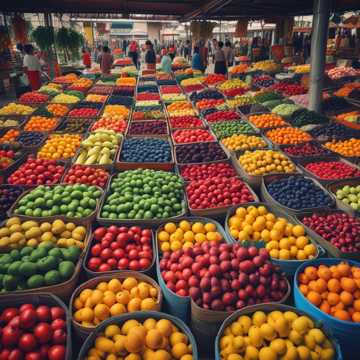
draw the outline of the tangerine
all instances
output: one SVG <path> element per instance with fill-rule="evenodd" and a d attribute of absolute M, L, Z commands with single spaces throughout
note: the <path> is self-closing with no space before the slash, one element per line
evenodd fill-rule
<path fill-rule="evenodd" d="M 343 310 L 336 310 L 333 315 L 335 317 L 341 320 L 345 321 L 349 321 L 351 320 L 350 316 L 347 311 Z"/>
<path fill-rule="evenodd" d="M 318 306 L 320 305 L 321 301 L 321 297 L 318 293 L 314 291 L 310 291 L 307 295 L 307 298 L 313 305 Z"/>

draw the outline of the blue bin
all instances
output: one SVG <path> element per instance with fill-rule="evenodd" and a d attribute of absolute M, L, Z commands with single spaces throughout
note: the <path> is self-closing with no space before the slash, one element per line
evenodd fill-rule
<path fill-rule="evenodd" d="M 215 340 L 215 360 L 221 360 L 220 353 L 220 345 L 219 347 L 220 340 L 227 326 L 234 322 L 238 317 L 244 315 L 248 315 L 258 311 L 270 312 L 275 310 L 284 311 L 292 311 L 300 315 L 305 315 L 310 317 L 314 322 L 316 327 L 321 328 L 324 332 L 327 337 L 332 343 L 335 349 L 336 353 L 335 360 L 343 360 L 342 352 L 339 344 L 330 331 L 320 323 L 316 321 L 316 317 L 311 315 L 308 313 L 287 305 L 271 303 L 267 304 L 261 304 L 247 307 L 241 310 L 235 312 L 227 318 L 224 321 L 220 328 Z M 350 358 L 345 358 L 346 360 L 350 360 Z"/>
<path fill-rule="evenodd" d="M 181 297 L 179 296 L 168 288 L 167 288 L 166 284 L 161 275 L 159 262 L 160 260 L 160 255 L 158 247 L 157 235 L 160 230 L 164 227 L 165 223 L 159 226 L 156 232 L 156 238 L 155 242 L 156 252 L 156 270 L 158 281 L 162 291 L 165 309 L 171 314 L 184 320 L 188 325 L 190 322 L 190 313 L 191 297 Z M 233 243 L 225 232 L 222 226 L 215 220 L 203 217 L 185 217 L 176 219 L 176 224 L 183 220 L 186 220 L 192 223 L 198 221 L 204 223 L 212 223 L 216 225 L 217 229 L 223 237 L 226 243 Z"/>
<path fill-rule="evenodd" d="M 78 355 L 77 359 L 85 359 L 87 354 L 89 350 L 93 347 L 95 340 L 99 334 L 103 332 L 108 325 L 114 324 L 121 325 L 128 320 L 133 319 L 137 320 L 142 322 L 149 318 L 152 318 L 156 320 L 167 319 L 171 321 L 182 332 L 187 336 L 192 347 L 192 356 L 193 360 L 199 360 L 197 345 L 194 337 L 187 325 L 181 320 L 165 313 L 159 312 L 150 311 L 148 312 L 141 311 L 137 312 L 129 313 L 126 314 L 110 318 L 102 322 L 87 338 L 83 344 Z"/>
<path fill-rule="evenodd" d="M 360 324 L 337 319 L 323 312 L 307 300 L 298 288 L 297 279 L 299 274 L 302 273 L 307 266 L 318 266 L 322 264 L 329 266 L 337 264 L 344 261 L 356 266 L 360 267 L 360 263 L 352 260 L 336 259 L 332 259 L 320 259 L 309 261 L 299 267 L 295 274 L 294 281 L 294 299 L 296 307 L 306 312 L 316 319 L 322 322 L 332 333 L 338 340 L 341 346 L 342 351 L 344 355 L 344 359 L 354 359 L 359 358 L 360 348 Z"/>

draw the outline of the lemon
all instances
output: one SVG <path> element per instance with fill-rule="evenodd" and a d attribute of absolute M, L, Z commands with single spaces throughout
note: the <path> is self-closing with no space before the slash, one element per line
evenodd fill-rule
<path fill-rule="evenodd" d="M 127 311 L 124 305 L 119 303 L 115 303 L 115 304 L 111 306 L 110 311 L 110 312 L 112 316 L 120 315 L 127 312 L 125 311 Z"/>
<path fill-rule="evenodd" d="M 162 319 L 158 321 L 157 320 L 156 329 L 158 329 L 164 336 L 168 337 L 171 335 L 172 331 L 172 325 L 170 321 L 166 319 Z"/>
<path fill-rule="evenodd" d="M 191 225 L 188 221 L 184 220 L 180 222 L 179 225 L 180 229 L 184 231 L 185 232 L 190 230 L 191 229 Z"/>
<path fill-rule="evenodd" d="M 162 252 L 169 251 L 170 249 L 170 243 L 168 242 L 163 242 L 160 247 Z"/>
<path fill-rule="evenodd" d="M 158 239 L 160 242 L 169 241 L 170 237 L 169 233 L 165 231 L 160 231 L 158 234 Z"/>
<path fill-rule="evenodd" d="M 105 336 L 108 338 L 113 337 L 115 335 L 121 334 L 121 331 L 120 327 L 114 324 L 107 326 L 105 330 Z"/>
<path fill-rule="evenodd" d="M 114 352 L 114 342 L 106 338 L 107 337 L 99 336 L 95 341 L 95 347 L 96 349 L 101 351 L 110 353 Z"/>
<path fill-rule="evenodd" d="M 104 304 L 99 304 L 95 306 L 94 311 L 95 317 L 99 319 L 99 320 L 103 320 L 107 319 L 110 315 L 110 310 L 108 306 Z"/>
<path fill-rule="evenodd" d="M 208 232 L 216 232 L 217 228 L 216 230 L 216 225 L 212 223 L 206 223 L 204 226 L 205 231 Z"/>
<path fill-rule="evenodd" d="M 186 344 L 184 343 L 176 343 L 172 348 L 172 352 L 173 356 L 177 359 L 181 358 L 182 356 L 188 354 L 189 352 L 189 350 Z"/>
<path fill-rule="evenodd" d="M 136 278 L 132 277 L 128 277 L 123 281 L 122 288 L 129 291 L 134 287 L 138 285 L 138 282 Z"/>
<path fill-rule="evenodd" d="M 165 223 L 164 229 L 167 233 L 171 234 L 175 232 L 177 228 L 175 223 L 167 223 L 166 225 Z"/>
<path fill-rule="evenodd" d="M 155 319 L 151 318 L 149 318 L 144 321 L 143 326 L 148 330 L 155 329 L 156 327 L 156 323 L 157 323 Z"/>
<path fill-rule="evenodd" d="M 115 293 L 119 292 L 122 288 L 122 286 L 121 282 L 117 279 L 111 279 L 108 284 L 107 287 L 109 290 Z"/>
<path fill-rule="evenodd" d="M 192 231 L 197 234 L 200 233 L 204 234 L 206 232 L 203 224 L 199 222 L 195 222 L 192 226 Z"/>
<path fill-rule="evenodd" d="M 148 311 L 155 310 L 156 306 L 156 302 L 151 298 L 146 298 L 141 301 L 141 305 L 140 306 L 142 311 Z"/>

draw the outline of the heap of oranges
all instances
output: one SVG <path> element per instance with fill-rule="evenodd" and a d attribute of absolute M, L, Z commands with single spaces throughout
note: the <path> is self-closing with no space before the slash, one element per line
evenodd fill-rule
<path fill-rule="evenodd" d="M 312 139 L 311 135 L 299 129 L 290 127 L 286 127 L 282 128 L 277 128 L 269 131 L 265 134 L 273 143 L 278 144 L 298 144 L 304 142 L 306 142 L 312 140 Z"/>
<path fill-rule="evenodd" d="M 353 139 L 351 139 L 346 140 L 342 141 L 326 142 L 325 147 L 343 156 L 348 157 L 360 157 L 360 139 L 351 138 Z"/>
<path fill-rule="evenodd" d="M 47 106 L 47 110 L 53 114 L 55 116 L 63 116 L 67 114 L 69 110 L 69 107 L 63 104 L 50 104 Z"/>
<path fill-rule="evenodd" d="M 119 119 L 126 120 L 127 120 L 129 116 L 129 109 L 127 108 L 123 105 L 106 105 L 104 109 L 103 116 L 104 117 L 116 120 L 121 120 Z"/>
<path fill-rule="evenodd" d="M 303 295 L 314 305 L 324 312 L 340 320 L 356 322 L 360 322 L 360 267 L 352 266 L 346 262 L 340 262 L 340 264 L 328 266 L 323 264 L 318 266 L 307 266 L 298 278 L 299 284 L 299 288 Z"/>
<path fill-rule="evenodd" d="M 287 124 L 282 117 L 276 114 L 266 113 L 262 114 L 254 115 L 249 116 L 249 121 L 256 126 L 256 127 L 261 129 L 282 126 L 287 125 Z"/>
<path fill-rule="evenodd" d="M 1 137 L 0 138 L 0 144 L 8 141 L 12 141 L 16 139 L 20 134 L 20 131 L 17 129 L 10 129 Z"/>
<path fill-rule="evenodd" d="M 128 277 L 124 279 L 113 278 L 109 281 L 103 281 L 97 284 L 96 288 L 86 288 L 81 291 L 74 301 L 74 319 L 83 326 L 88 327 L 92 327 L 97 325 L 102 321 L 112 316 L 116 316 L 128 312 L 141 311 L 139 310 L 154 311 L 159 310 L 158 292 L 157 288 L 144 281 L 140 281 L 134 277 Z"/>

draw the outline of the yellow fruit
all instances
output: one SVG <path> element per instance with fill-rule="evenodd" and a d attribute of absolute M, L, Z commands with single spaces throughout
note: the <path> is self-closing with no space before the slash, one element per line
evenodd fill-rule
<path fill-rule="evenodd" d="M 166 225 L 165 223 L 164 229 L 167 233 L 171 234 L 175 232 L 177 228 L 176 225 L 177 224 L 171 223 L 167 223 Z"/>
<path fill-rule="evenodd" d="M 297 349 L 298 355 L 300 360 L 308 360 L 310 356 L 310 351 L 307 347 L 300 345 L 302 346 L 298 346 Z"/>
<path fill-rule="evenodd" d="M 90 289 L 86 289 L 82 290 L 79 296 L 79 298 L 81 301 L 81 302 L 85 303 L 87 299 L 91 296 L 92 292 L 92 290 Z"/>
<path fill-rule="evenodd" d="M 157 350 L 154 354 L 152 359 L 155 360 L 171 360 L 171 356 L 166 350 L 160 349 L 162 350 Z"/>
<path fill-rule="evenodd" d="M 293 329 L 297 331 L 299 334 L 303 335 L 308 332 L 309 326 L 309 319 L 305 316 L 301 316 L 294 320 L 292 324 Z"/>
<path fill-rule="evenodd" d="M 115 303 L 115 304 L 111 306 L 110 311 L 111 315 L 114 316 L 120 315 L 127 312 L 125 311 L 127 311 L 124 305 L 119 303 Z"/>
<path fill-rule="evenodd" d="M 142 351 L 144 344 L 142 337 L 142 336 L 139 332 L 135 331 L 142 328 L 142 326 L 138 326 L 129 330 L 129 332 L 125 340 L 125 344 L 124 344 L 127 351 L 131 353 L 137 353 Z"/>
<path fill-rule="evenodd" d="M 146 346 L 147 346 L 151 349 L 155 350 L 160 349 L 163 342 L 163 335 L 158 330 L 154 329 L 150 329 L 147 333 L 145 343 L 146 341 Z"/>
<path fill-rule="evenodd" d="M 141 299 L 137 298 L 134 298 L 130 300 L 127 306 L 128 311 L 130 312 L 139 311 L 141 308 Z"/>
<path fill-rule="evenodd" d="M 321 360 L 330 360 L 334 359 L 335 355 L 335 352 L 333 348 L 325 348 L 327 349 L 322 349 L 321 352 L 320 356 Z"/>
<path fill-rule="evenodd" d="M 275 330 L 279 333 L 280 337 L 287 337 L 289 334 L 290 330 L 290 326 L 288 321 L 282 316 L 275 320 L 274 326 Z"/>
<path fill-rule="evenodd" d="M 204 226 L 206 232 L 216 232 L 217 228 L 216 230 L 216 225 L 212 223 L 206 223 Z"/>
<path fill-rule="evenodd" d="M 130 299 L 136 298 L 140 298 L 140 292 L 138 286 L 134 287 L 130 290 Z"/>
<path fill-rule="evenodd" d="M 280 249 L 279 254 L 279 258 L 283 260 L 290 260 L 290 251 L 285 249 Z"/>
<path fill-rule="evenodd" d="M 234 348 L 237 352 L 241 352 L 244 351 L 245 347 L 245 342 L 243 337 L 241 336 L 236 336 L 233 340 L 232 344 Z"/>
<path fill-rule="evenodd" d="M 169 337 L 171 335 L 172 331 L 172 324 L 169 320 L 165 319 L 160 319 L 162 320 L 157 321 L 156 328 L 157 329 L 163 334 L 163 336 Z"/>
<path fill-rule="evenodd" d="M 133 327 L 140 326 L 140 324 L 137 320 L 133 319 L 130 319 L 125 322 L 121 328 L 121 331 L 123 335 L 127 335 L 128 333 Z"/>
<path fill-rule="evenodd" d="M 172 352 L 173 356 L 177 359 L 179 359 L 184 355 L 188 354 L 189 352 L 189 350 L 186 344 L 184 343 L 176 343 L 172 348 Z"/>
<path fill-rule="evenodd" d="M 287 348 L 286 343 L 283 339 L 274 339 L 270 344 L 270 348 L 277 354 L 282 355 L 286 352 Z"/>
<path fill-rule="evenodd" d="M 287 319 L 291 324 L 296 318 L 297 320 L 298 316 L 295 312 L 291 311 L 287 311 L 283 314 L 286 320 Z"/>
<path fill-rule="evenodd" d="M 179 359 L 182 360 L 193 360 L 193 359 L 192 355 L 188 354 L 187 354 L 183 356 Z M 231 360 L 235 360 L 237 359 L 233 359 Z M 241 360 L 243 359 L 238 359 Z"/>
<path fill-rule="evenodd" d="M 170 339 L 170 344 L 173 346 L 178 343 L 183 343 L 187 344 L 188 340 L 186 335 L 180 332 L 175 332 L 171 334 Z"/>
<path fill-rule="evenodd" d="M 251 326 L 248 333 L 250 340 L 251 344 L 257 347 L 260 347 L 263 341 L 263 338 L 259 327 L 255 326 Z"/>
<path fill-rule="evenodd" d="M 207 238 L 205 234 L 201 233 L 196 233 L 195 236 L 195 241 L 201 243 L 207 241 Z"/>
<path fill-rule="evenodd" d="M 198 233 L 202 233 L 204 234 L 206 232 L 203 224 L 199 222 L 195 222 L 192 226 L 192 231 L 197 234 Z"/>
<path fill-rule="evenodd" d="M 130 299 L 130 294 L 128 290 L 122 290 L 124 291 L 119 291 L 116 295 L 116 301 L 121 304 L 126 305 L 129 303 Z"/>
<path fill-rule="evenodd" d="M 309 330 L 308 335 L 309 335 L 313 336 L 317 344 L 322 344 L 326 339 L 326 338 L 323 332 L 319 329 L 314 328 Z"/>
<path fill-rule="evenodd" d="M 129 277 L 125 279 L 122 284 L 122 288 L 129 291 L 134 287 L 138 285 L 138 282 L 136 278 L 132 277 Z"/>
<path fill-rule="evenodd" d="M 239 317 L 237 321 L 239 322 L 243 330 L 244 335 L 245 334 L 248 333 L 250 328 L 252 324 L 251 318 L 249 316 L 243 315 Z"/>
<path fill-rule="evenodd" d="M 160 248 L 162 252 L 169 251 L 170 249 L 170 243 L 168 242 L 163 242 L 160 247 Z"/>
<path fill-rule="evenodd" d="M 95 306 L 94 311 L 95 317 L 99 319 L 99 320 L 103 320 L 107 319 L 110 315 L 110 310 L 108 306 L 104 304 L 99 304 Z"/>
<path fill-rule="evenodd" d="M 161 242 L 168 241 L 169 241 L 170 237 L 169 233 L 165 231 L 160 231 L 157 236 L 159 241 Z"/>
<path fill-rule="evenodd" d="M 252 316 L 252 321 L 254 325 L 259 327 L 266 322 L 267 318 L 266 314 L 262 311 L 256 311 Z"/>
<path fill-rule="evenodd" d="M 172 240 L 170 244 L 170 248 L 172 251 L 176 251 L 181 249 L 182 245 L 180 241 L 174 240 L 173 241 Z"/>
<path fill-rule="evenodd" d="M 126 360 L 139 360 L 143 359 L 141 357 L 141 355 L 133 353 L 132 353 L 128 355 L 123 359 Z"/>
<path fill-rule="evenodd" d="M 141 301 L 141 306 L 140 304 L 141 310 L 145 311 L 149 311 L 154 310 L 156 309 L 156 305 L 157 305 L 155 301 L 151 298 L 146 298 Z"/>
<path fill-rule="evenodd" d="M 260 326 L 260 328 L 261 334 L 263 338 L 269 341 L 273 340 L 276 336 L 276 332 L 272 326 L 268 323 L 265 323 Z"/>
<path fill-rule="evenodd" d="M 114 324 L 107 326 L 105 330 L 105 336 L 108 338 L 113 337 L 115 335 L 121 334 L 121 331 L 120 327 Z"/>
<path fill-rule="evenodd" d="M 116 303 L 116 297 L 114 293 L 110 291 L 106 291 L 104 295 L 103 300 L 102 300 L 104 304 L 106 304 L 109 308 Z"/>
<path fill-rule="evenodd" d="M 259 350 L 255 347 L 251 345 L 250 345 L 246 347 L 246 349 L 244 359 L 249 360 L 258 360 L 259 358 Z"/>
<path fill-rule="evenodd" d="M 114 342 L 106 338 L 107 337 L 99 336 L 95 341 L 95 348 L 98 350 L 105 352 L 112 353 L 114 350 Z"/>
<path fill-rule="evenodd" d="M 310 349 L 310 350 L 314 350 L 315 346 L 316 346 L 316 342 L 314 337 L 312 335 L 306 334 L 304 338 L 304 340 L 306 347 Z"/>
<path fill-rule="evenodd" d="M 97 289 L 93 290 L 91 295 L 90 298 L 90 303 L 94 306 L 102 302 L 103 296 L 103 292 L 100 290 Z"/>
<path fill-rule="evenodd" d="M 217 241 L 218 239 L 218 233 L 216 232 L 207 232 L 206 237 L 208 241 Z"/>
<path fill-rule="evenodd" d="M 119 292 L 122 288 L 122 284 L 121 284 L 120 280 L 116 279 L 111 279 L 108 284 L 107 286 L 108 290 L 109 290 L 115 293 Z"/>
<path fill-rule="evenodd" d="M 259 352 L 259 360 L 275 360 L 277 359 L 277 355 L 275 351 L 272 348 L 268 347 L 262 347 Z"/>
<path fill-rule="evenodd" d="M 306 235 L 305 234 L 305 230 L 303 226 L 299 225 L 295 225 L 292 229 L 293 235 L 297 237 L 302 236 Z"/>
<path fill-rule="evenodd" d="M 317 251 L 316 247 L 312 244 L 306 244 L 304 248 L 304 252 L 305 252 L 307 256 L 315 256 L 317 252 Z"/>
<path fill-rule="evenodd" d="M 191 225 L 188 221 L 184 220 L 180 222 L 179 225 L 180 229 L 181 229 L 185 232 L 190 230 L 191 229 Z"/>

